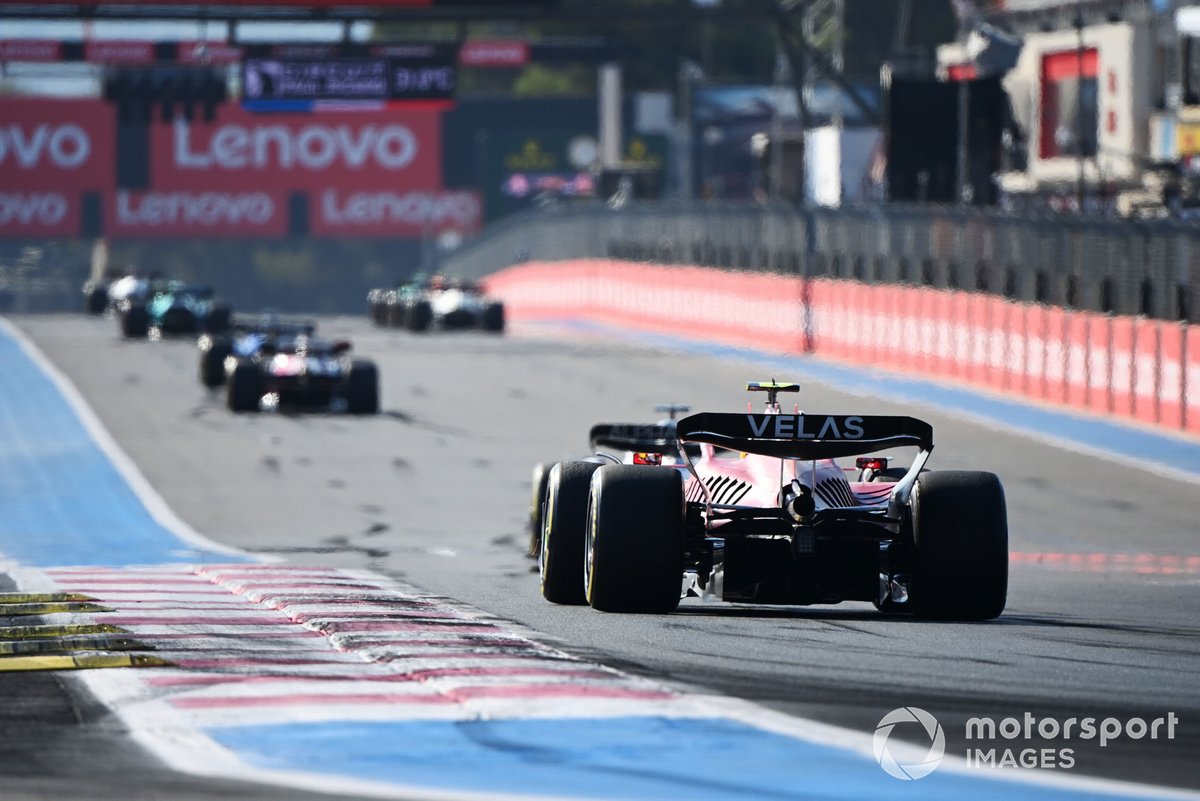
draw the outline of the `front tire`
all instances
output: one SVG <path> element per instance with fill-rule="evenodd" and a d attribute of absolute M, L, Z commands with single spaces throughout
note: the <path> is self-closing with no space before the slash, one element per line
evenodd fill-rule
<path fill-rule="evenodd" d="M 201 383 L 208 388 L 216 388 L 222 386 L 226 381 L 225 359 L 232 354 L 232 345 L 226 338 L 206 337 L 201 339 L 199 366 L 199 375 Z"/>
<path fill-rule="evenodd" d="M 227 394 L 227 405 L 231 411 L 242 413 L 255 413 L 259 411 L 259 406 L 263 393 L 263 386 L 262 375 L 258 365 L 249 359 L 238 359 L 228 377 Z"/>
<path fill-rule="evenodd" d="M 577 605 L 585 604 L 584 571 L 585 530 L 588 506 L 589 489 L 592 475 L 601 466 L 594 462 L 559 462 L 551 469 L 547 481 L 546 499 L 539 555 L 542 594 L 548 600 L 556 604 Z"/>
<path fill-rule="evenodd" d="M 134 339 L 144 339 L 149 335 L 150 321 L 147 309 L 139 304 L 125 304 L 122 309 L 119 318 L 121 333 L 125 338 Z"/>
<path fill-rule="evenodd" d="M 386 321 L 385 326 L 393 328 L 401 328 L 405 327 L 407 314 L 407 307 L 405 303 L 394 297 L 385 302 L 385 310 L 384 314 Z"/>
<path fill-rule="evenodd" d="M 377 289 L 370 291 L 367 296 L 368 316 L 376 326 L 382 327 L 388 324 L 388 307 L 384 298 L 384 291 Z"/>
<path fill-rule="evenodd" d="M 417 333 L 427 331 L 431 326 L 433 319 L 433 312 L 430 303 L 425 300 L 416 300 L 409 305 L 406 313 L 405 326 L 410 332 Z"/>
<path fill-rule="evenodd" d="M 373 362 L 357 359 L 352 362 L 347 374 L 346 389 L 347 413 L 359 415 L 376 414 L 379 410 L 379 398 L 378 371 L 376 366 Z"/>
<path fill-rule="evenodd" d="M 964 471 L 938 471 L 922 474 L 914 488 L 911 501 L 913 534 L 917 566 L 911 593 L 914 610 L 920 617 L 959 620 L 988 620 L 1001 615 L 1006 603 L 1008 576 L 1008 534 L 1005 495 L 998 477 L 991 473 Z"/>
<path fill-rule="evenodd" d="M 534 467 L 532 476 L 529 527 L 530 541 L 529 539 L 528 556 L 537 557 L 539 553 L 543 524 L 542 506 L 545 502 L 549 476 L 554 463 L 539 463 Z"/>
<path fill-rule="evenodd" d="M 497 333 L 502 333 L 505 328 L 505 312 L 503 304 L 498 302 L 489 304 L 485 307 L 482 313 L 482 326 L 485 331 Z"/>
<path fill-rule="evenodd" d="M 90 284 L 85 287 L 85 312 L 92 315 L 98 315 L 103 314 L 107 307 L 109 300 L 108 289 L 106 285 L 92 285 Z"/>
<path fill-rule="evenodd" d="M 232 320 L 232 310 L 228 305 L 221 303 L 217 303 L 211 309 L 203 322 L 203 327 L 206 333 L 213 334 L 221 334 L 226 332 L 231 328 Z"/>
<path fill-rule="evenodd" d="M 684 563 L 685 533 L 684 498 L 682 476 L 677 469 L 627 465 L 604 465 L 593 476 L 590 489 L 585 576 L 586 598 L 594 609 L 615 612 L 667 613 L 675 609 L 680 602 Z"/>

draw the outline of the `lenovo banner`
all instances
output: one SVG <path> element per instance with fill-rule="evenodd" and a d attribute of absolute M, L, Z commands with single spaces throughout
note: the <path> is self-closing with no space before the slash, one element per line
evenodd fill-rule
<path fill-rule="evenodd" d="M 98 196 L 111 189 L 114 178 L 113 148 L 115 114 L 106 104 L 90 100 L 52 100 L 8 98 L 0 106 L 0 238 L 79 236 L 83 229 L 82 209 L 84 196 L 90 193 Z"/>
<path fill-rule="evenodd" d="M 220 105 L 215 119 L 120 119 L 113 104 L 97 100 L 7 99 L 0 107 L 0 238 L 106 236 L 115 237 L 331 236 L 420 237 L 452 230 L 467 233 L 481 226 L 480 199 L 476 192 L 444 189 L 441 171 L 441 118 L 438 110 L 389 108 L 372 111 L 322 110 L 300 114 L 254 114 L 233 103 Z"/>
<path fill-rule="evenodd" d="M 218 236 L 279 236 L 287 233 L 287 202 L 286 195 L 259 190 L 199 191 L 166 191 L 134 192 L 118 189 L 110 206 L 106 229 L 114 235 L 155 237 Z"/>
<path fill-rule="evenodd" d="M 7 98 L 0 105 L 0 188 L 6 191 L 16 190 L 83 189 L 102 190 L 111 186 L 114 174 L 113 153 L 115 113 L 109 105 L 91 100 L 33 100 Z"/>
<path fill-rule="evenodd" d="M 0 237 L 48 237 L 75 236 L 81 230 L 80 194 L 54 191 L 37 192 L 11 191 L 0 189 Z"/>
<path fill-rule="evenodd" d="M 319 191 L 312 199 L 315 206 L 311 213 L 311 231 L 314 235 L 334 237 L 351 235 L 368 236 L 405 235 L 412 237 L 437 234 L 450 230 L 466 233 L 476 231 L 481 225 L 481 201 L 478 193 L 465 191 L 352 191 L 332 187 Z"/>
<path fill-rule="evenodd" d="M 400 111 L 388 108 L 370 112 L 326 110 L 300 114 L 255 114 L 227 103 L 212 123 L 182 120 L 153 126 L 151 133 L 153 183 L 157 186 L 221 189 L 239 185 L 278 189 L 318 189 L 331 186 L 365 189 L 435 189 L 441 187 L 440 114 L 435 111 Z"/>

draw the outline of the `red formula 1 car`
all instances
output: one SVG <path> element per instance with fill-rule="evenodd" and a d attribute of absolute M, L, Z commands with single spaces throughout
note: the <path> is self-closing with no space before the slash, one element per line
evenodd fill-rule
<path fill-rule="evenodd" d="M 943 619 L 986 620 L 1000 615 L 1006 603 L 1008 553 L 1005 497 L 997 476 L 983 472 L 923 470 L 933 447 L 930 425 L 912 417 L 782 413 L 778 393 L 798 392 L 798 384 L 749 383 L 748 390 L 767 392 L 766 413 L 703 413 L 677 420 L 672 444 L 682 465 L 656 466 L 585 461 L 561 463 L 552 470 L 542 504 L 539 558 L 543 596 L 556 603 L 587 604 L 604 611 L 665 613 L 689 595 L 756 604 L 829 604 L 853 600 L 873 602 L 878 609 Z M 881 451 L 915 447 L 917 455 L 907 469 L 890 468 Z M 854 468 L 843 468 L 834 459 L 856 456 Z"/>

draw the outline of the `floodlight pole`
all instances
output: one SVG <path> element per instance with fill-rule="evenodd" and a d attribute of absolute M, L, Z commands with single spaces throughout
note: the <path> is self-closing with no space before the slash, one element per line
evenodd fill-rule
<path fill-rule="evenodd" d="M 1076 0 L 1076 12 L 1074 21 L 1077 35 L 1077 42 L 1076 119 L 1077 177 L 1077 205 L 1079 214 L 1083 216 L 1086 197 L 1085 174 L 1085 155 L 1084 151 L 1085 137 L 1083 114 L 1084 60 L 1084 28 L 1083 5 L 1082 0 Z"/>

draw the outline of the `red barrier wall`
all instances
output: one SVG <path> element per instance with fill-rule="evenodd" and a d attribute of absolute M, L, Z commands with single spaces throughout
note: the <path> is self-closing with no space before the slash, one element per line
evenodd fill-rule
<path fill-rule="evenodd" d="M 618 326 L 788 353 L 810 352 L 830 360 L 885 367 L 900 372 L 965 383 L 1080 410 L 1126 418 L 1170 429 L 1200 434 L 1200 326 L 1064 310 L 973 293 L 789 276 L 593 259 L 522 264 L 494 274 L 485 281 L 490 291 L 504 300 L 511 320 L 583 318 Z"/>

